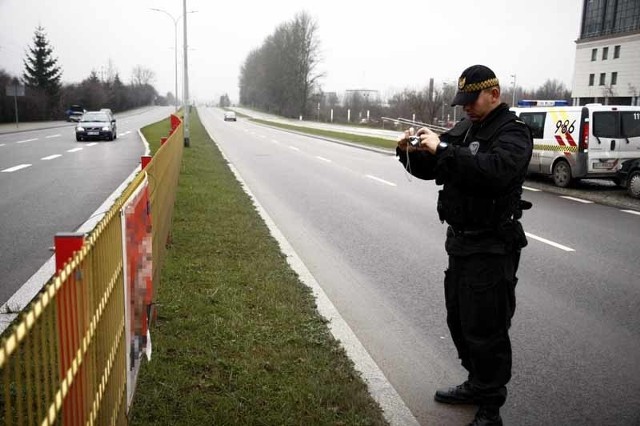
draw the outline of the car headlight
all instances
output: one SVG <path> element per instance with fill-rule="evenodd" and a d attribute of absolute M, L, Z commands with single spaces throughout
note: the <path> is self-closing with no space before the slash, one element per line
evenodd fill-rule
<path fill-rule="evenodd" d="M 76 126 L 76 131 L 82 131 L 86 130 L 82 127 L 78 126 L 77 128 Z"/>
<path fill-rule="evenodd" d="M 111 129 L 107 126 L 103 126 L 105 127 L 102 127 L 102 131 L 108 131 Z"/>

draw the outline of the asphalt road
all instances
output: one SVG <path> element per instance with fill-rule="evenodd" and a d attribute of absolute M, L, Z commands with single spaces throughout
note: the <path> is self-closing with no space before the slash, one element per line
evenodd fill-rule
<path fill-rule="evenodd" d="M 461 383 L 465 378 L 446 327 L 442 283 L 446 260 L 443 246 L 445 227 L 438 221 L 435 209 L 438 186 L 410 177 L 392 155 L 369 151 L 253 124 L 241 118 L 236 122 L 223 122 L 221 110 L 205 109 L 199 114 L 215 141 L 236 168 L 421 424 L 428 425 L 461 425 L 473 417 L 473 408 L 443 406 L 432 401 L 436 387 Z M 517 288 L 518 305 L 512 330 L 514 365 L 509 398 L 502 412 L 507 425 L 640 425 L 640 272 L 637 255 L 640 244 L 640 216 L 636 210 L 600 204 L 578 197 L 538 189 L 547 184 L 543 181 L 528 184 L 524 197 L 535 204 L 523 219 L 530 245 L 524 249 Z"/>
<path fill-rule="evenodd" d="M 54 122 L 50 123 L 24 124 L 15 132 L 11 126 L 5 126 L 0 133 L 0 305 L 8 300 L 52 255 L 53 237 L 58 232 L 73 232 L 91 216 L 138 165 L 145 149 L 137 131 L 141 127 L 167 117 L 174 109 L 157 107 L 132 113 L 117 114 L 119 137 L 114 141 L 75 142 L 74 123 Z"/>

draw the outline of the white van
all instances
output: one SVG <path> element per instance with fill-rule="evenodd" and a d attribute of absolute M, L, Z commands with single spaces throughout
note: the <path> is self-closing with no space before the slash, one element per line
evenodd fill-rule
<path fill-rule="evenodd" d="M 597 178 L 610 179 L 617 183 L 616 173 L 625 159 L 640 158 L 640 106 L 622 106 L 595 104 L 588 104 L 584 106 L 556 106 L 511 108 L 532 130 L 534 141 L 533 155 L 529 167 L 529 172 L 552 176 L 555 184 L 561 187 L 568 187 L 573 180 L 584 178 Z"/>

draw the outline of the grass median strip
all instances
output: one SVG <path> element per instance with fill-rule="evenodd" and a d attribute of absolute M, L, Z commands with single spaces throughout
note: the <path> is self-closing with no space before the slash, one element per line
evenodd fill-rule
<path fill-rule="evenodd" d="M 307 134 L 321 136 L 333 139 L 343 140 L 344 141 L 383 148 L 395 149 L 396 145 L 396 141 L 388 139 L 367 136 L 341 132 L 320 129 L 309 127 L 291 125 L 277 122 L 259 119 L 250 119 L 254 122 Z"/>
<path fill-rule="evenodd" d="M 325 322 L 317 313 L 312 293 L 289 267 L 277 244 L 199 121 L 196 111 L 191 120 L 191 147 L 185 149 L 174 215 L 171 246 L 162 273 L 158 294 L 158 321 L 151 331 L 154 351 L 152 361 L 143 365 L 138 382 L 130 421 L 134 425 L 369 425 L 386 424 L 380 408 L 368 393 L 366 386 L 341 347 L 331 335 Z M 148 140 L 154 141 L 167 134 L 168 124 L 163 122 L 142 130 Z"/>

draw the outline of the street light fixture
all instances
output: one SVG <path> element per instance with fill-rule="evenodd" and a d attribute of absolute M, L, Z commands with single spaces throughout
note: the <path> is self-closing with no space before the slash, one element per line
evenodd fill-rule
<path fill-rule="evenodd" d="M 182 15 L 175 18 L 172 14 L 162 9 L 154 8 L 150 8 L 150 10 L 163 13 L 171 19 L 174 24 L 174 73 L 175 81 L 174 96 L 174 100 L 175 110 L 178 111 L 178 57 L 177 44 L 178 40 L 177 35 L 177 27 L 179 22 Z M 194 13 L 197 11 L 191 11 L 187 13 Z"/>
<path fill-rule="evenodd" d="M 156 8 L 151 8 L 150 10 L 163 13 L 167 15 L 174 23 L 174 61 L 175 67 L 174 71 L 175 75 L 175 87 L 174 100 L 175 110 L 178 111 L 178 71 L 177 48 L 177 25 L 180 17 L 175 18 L 168 12 L 164 10 Z"/>

